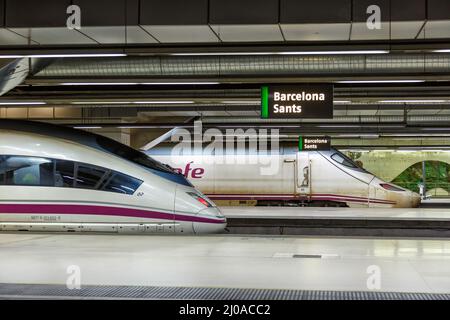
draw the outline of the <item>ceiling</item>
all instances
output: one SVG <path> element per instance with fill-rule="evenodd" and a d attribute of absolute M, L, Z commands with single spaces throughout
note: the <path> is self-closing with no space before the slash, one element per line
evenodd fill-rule
<path fill-rule="evenodd" d="M 59 0 L 0 0 L 0 117 L 49 121 L 81 127 L 117 127 L 166 129 L 176 126 L 192 127 L 193 121 L 202 119 L 206 127 L 279 128 L 283 133 L 295 132 L 349 134 L 450 134 L 450 5 L 446 0 L 264 0 L 197 0 L 187 2 L 183 0 Z M 334 87 L 334 118 L 327 120 L 260 120 L 260 85 L 279 83 L 332 83 Z M 381 8 L 381 29 L 367 28 L 367 5 L 376 4 Z M 68 5 L 79 5 L 82 13 L 80 30 L 66 27 Z M 20 77 L 15 73 L 22 70 Z"/>

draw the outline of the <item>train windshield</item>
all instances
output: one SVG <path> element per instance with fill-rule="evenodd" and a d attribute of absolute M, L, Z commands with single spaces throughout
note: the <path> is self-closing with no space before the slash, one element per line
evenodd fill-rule
<path fill-rule="evenodd" d="M 97 143 L 104 149 L 120 157 L 145 167 L 155 170 L 174 174 L 176 173 L 171 167 L 153 159 L 145 154 L 139 151 L 108 138 L 97 137 Z"/>
<path fill-rule="evenodd" d="M 333 149 L 334 153 L 331 156 L 332 159 L 337 162 L 343 165 L 352 169 L 368 173 L 366 170 L 359 166 L 351 159 L 342 153 L 337 150 Z"/>

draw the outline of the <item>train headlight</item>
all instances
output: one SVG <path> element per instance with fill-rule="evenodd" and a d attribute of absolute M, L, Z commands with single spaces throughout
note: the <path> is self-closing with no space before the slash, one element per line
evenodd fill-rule
<path fill-rule="evenodd" d="M 209 208 L 209 207 L 213 207 L 213 206 L 209 201 L 198 194 L 193 192 L 187 192 L 188 196 L 189 195 L 205 206 Z"/>

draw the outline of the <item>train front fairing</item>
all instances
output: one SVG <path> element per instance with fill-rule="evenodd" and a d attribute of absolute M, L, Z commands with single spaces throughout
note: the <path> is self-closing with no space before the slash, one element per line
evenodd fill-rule
<path fill-rule="evenodd" d="M 214 203 L 194 187 L 183 177 L 164 165 L 131 148 L 104 137 L 77 130 L 31 122 L 0 120 L 0 230 L 98 232 L 137 233 L 208 233 L 224 231 L 226 220 Z"/>
<path fill-rule="evenodd" d="M 315 176 L 319 185 L 320 192 L 337 191 L 345 199 L 348 206 L 355 207 L 379 207 L 406 208 L 417 207 L 420 203 L 420 197 L 418 194 L 382 180 L 357 165 L 349 158 L 335 149 L 328 151 L 321 151 L 317 153 L 326 160 L 320 168 L 316 168 Z M 334 201 L 340 202 L 338 195 Z M 331 165 L 333 173 L 331 173 L 329 169 Z M 313 190 L 317 189 L 312 186 Z M 326 177 L 334 177 L 331 179 Z"/>
<path fill-rule="evenodd" d="M 198 188 L 215 201 L 221 201 L 225 204 L 250 203 L 256 203 L 260 205 L 293 205 L 332 206 L 402 208 L 417 207 L 420 202 L 420 198 L 417 194 L 381 180 L 365 170 L 359 167 L 350 159 L 337 150 L 300 152 L 296 144 L 281 143 L 279 153 L 272 156 L 249 152 L 248 148 L 235 149 L 231 162 L 225 161 L 213 155 L 194 153 L 175 157 L 171 156 L 172 144 L 163 144 L 146 152 L 155 158 L 169 164 L 184 174 Z M 276 169 L 269 174 L 264 174 L 264 168 L 272 166 Z"/>

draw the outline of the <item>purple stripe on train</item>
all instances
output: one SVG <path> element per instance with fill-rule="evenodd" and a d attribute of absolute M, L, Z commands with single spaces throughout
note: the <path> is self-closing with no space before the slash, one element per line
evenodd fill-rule
<path fill-rule="evenodd" d="M 145 210 L 128 208 L 104 206 L 86 205 L 62 204 L 19 204 L 0 204 L 0 213 L 13 214 L 73 214 L 96 215 L 119 216 L 147 218 L 182 221 L 220 224 L 225 223 L 225 219 L 215 219 L 203 217 L 184 215 Z"/>

